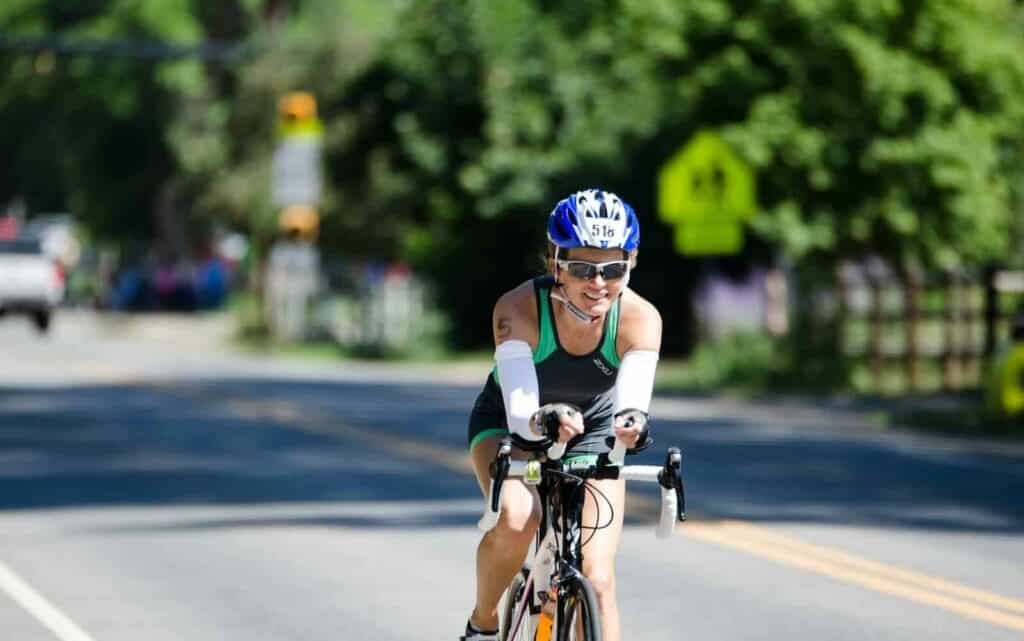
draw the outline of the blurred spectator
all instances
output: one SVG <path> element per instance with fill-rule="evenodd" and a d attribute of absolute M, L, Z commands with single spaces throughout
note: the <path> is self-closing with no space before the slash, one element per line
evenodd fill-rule
<path fill-rule="evenodd" d="M 205 310 L 214 309 L 220 307 L 226 298 L 228 281 L 228 272 L 227 267 L 222 259 L 211 252 L 207 252 L 205 257 L 200 263 L 196 271 L 195 286 L 195 294 L 198 307 Z"/>
<path fill-rule="evenodd" d="M 109 295 L 109 304 L 112 309 L 124 311 L 145 309 L 150 306 L 151 292 L 149 285 L 141 267 L 137 265 L 127 265 L 117 270 L 113 276 L 111 289 Z"/>
<path fill-rule="evenodd" d="M 159 307 L 164 310 L 175 311 L 194 311 L 196 307 L 196 296 L 192 281 L 188 274 L 190 270 L 186 264 L 164 261 L 157 269 L 154 275 L 153 281 Z"/>

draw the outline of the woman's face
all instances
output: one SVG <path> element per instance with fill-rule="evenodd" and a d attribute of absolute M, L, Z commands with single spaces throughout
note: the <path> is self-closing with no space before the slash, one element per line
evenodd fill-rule
<path fill-rule="evenodd" d="M 591 316 L 601 316 L 609 311 L 625 286 L 625 278 L 609 278 L 603 274 L 597 274 L 591 280 L 574 275 L 562 265 L 557 265 L 557 281 L 564 286 L 564 293 L 574 305 Z M 622 249 L 575 248 L 570 250 L 560 250 L 558 257 L 560 261 L 584 261 L 590 263 L 605 263 L 613 261 L 624 261 Z"/>

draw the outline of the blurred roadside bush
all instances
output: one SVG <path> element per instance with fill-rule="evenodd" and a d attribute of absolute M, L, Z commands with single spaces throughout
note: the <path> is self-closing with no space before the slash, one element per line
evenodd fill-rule
<path fill-rule="evenodd" d="M 729 334 L 718 338 L 702 341 L 685 362 L 671 361 L 660 363 L 657 378 L 657 389 L 664 391 L 712 392 L 727 389 L 737 391 L 762 391 L 770 387 L 774 378 L 784 369 L 783 351 L 777 341 L 762 333 L 749 331 Z"/>
<path fill-rule="evenodd" d="M 817 392 L 829 392 L 847 389 L 851 382 L 852 361 L 837 356 L 821 357 L 821 346 L 809 345 L 795 334 L 784 337 L 774 337 L 759 331 L 737 331 L 700 341 L 692 353 L 685 361 L 669 359 L 659 365 L 657 388 L 662 391 L 705 392 L 731 391 L 739 393 L 790 392 L 794 391 Z"/>

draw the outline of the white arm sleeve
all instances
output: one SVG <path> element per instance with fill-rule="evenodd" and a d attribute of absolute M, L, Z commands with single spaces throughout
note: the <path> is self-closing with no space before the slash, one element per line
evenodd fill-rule
<path fill-rule="evenodd" d="M 626 409 L 638 409 L 648 413 L 652 396 L 656 369 L 659 356 L 658 352 L 650 350 L 632 350 L 625 353 L 620 364 L 616 380 L 613 413 Z"/>
<path fill-rule="evenodd" d="M 539 409 L 539 387 L 531 347 L 523 340 L 511 340 L 499 344 L 495 352 L 498 377 L 503 396 L 509 430 L 528 440 L 540 440 L 541 438 L 533 433 L 529 426 L 530 417 Z"/>

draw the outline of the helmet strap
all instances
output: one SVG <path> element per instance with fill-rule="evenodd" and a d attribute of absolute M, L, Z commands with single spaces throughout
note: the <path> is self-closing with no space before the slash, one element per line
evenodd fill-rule
<path fill-rule="evenodd" d="M 577 307 L 567 298 L 552 291 L 550 295 L 552 298 L 563 303 L 572 316 L 581 321 L 589 324 L 597 321 L 600 317 L 590 315 Z M 564 294 L 564 286 L 560 284 L 556 283 L 563 292 Z"/>

